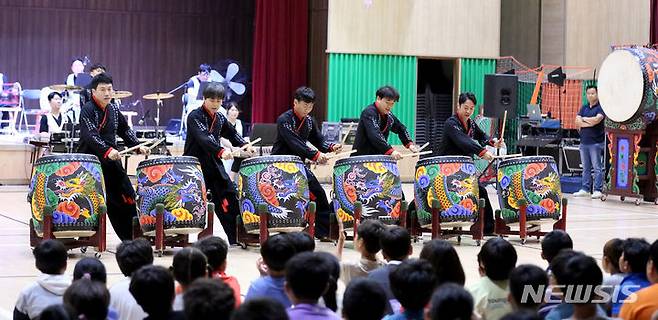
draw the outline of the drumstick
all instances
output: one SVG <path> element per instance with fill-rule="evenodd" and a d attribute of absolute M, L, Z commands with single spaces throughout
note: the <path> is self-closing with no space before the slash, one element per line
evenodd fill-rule
<path fill-rule="evenodd" d="M 358 151 L 355 149 L 353 150 L 352 150 L 340 153 L 327 155 L 327 159 L 330 159 L 343 156 L 352 154 Z"/>
<path fill-rule="evenodd" d="M 430 154 L 434 152 L 430 150 L 427 151 L 425 151 L 414 153 L 403 154 L 401 157 L 403 158 L 410 157 L 419 156 L 427 154 Z"/>
<path fill-rule="evenodd" d="M 346 140 L 349 135 L 351 129 L 354 124 L 355 123 L 351 122 L 347 124 L 348 130 L 347 134 L 341 139 L 341 145 L 344 145 Z"/>
<path fill-rule="evenodd" d="M 137 149 L 144 146 L 148 145 L 156 141 L 156 139 L 152 139 L 152 140 L 144 142 L 135 146 L 125 149 L 119 152 L 119 155 L 123 155 L 127 153 Z"/>
<path fill-rule="evenodd" d="M 252 141 L 247 144 L 246 144 L 241 147 L 240 146 L 240 150 L 244 150 L 249 147 L 252 146 L 262 140 L 260 137 Z"/>
<path fill-rule="evenodd" d="M 430 143 L 428 142 L 426 143 L 419 148 L 418 151 L 419 152 L 421 151 L 428 146 L 429 146 Z"/>
<path fill-rule="evenodd" d="M 149 150 L 154 148 L 164 141 L 165 141 L 165 138 L 162 138 L 158 140 L 153 143 L 149 148 Z"/>
<path fill-rule="evenodd" d="M 504 112 L 504 114 L 503 123 L 501 132 L 500 137 L 502 139 L 504 138 L 504 134 L 506 125 L 507 111 L 506 109 Z"/>
<path fill-rule="evenodd" d="M 522 156 L 522 153 L 518 153 L 516 154 L 504 155 L 492 156 L 495 158 L 507 158 L 518 157 Z"/>

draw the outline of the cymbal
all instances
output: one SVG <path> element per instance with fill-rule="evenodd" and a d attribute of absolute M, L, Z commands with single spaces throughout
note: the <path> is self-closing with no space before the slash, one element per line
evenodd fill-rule
<path fill-rule="evenodd" d="M 144 99 L 151 100 L 160 100 L 172 98 L 175 96 L 173 94 L 165 93 L 151 93 L 153 94 L 148 94 L 143 96 Z"/>
<path fill-rule="evenodd" d="M 133 95 L 133 93 L 129 91 L 115 91 L 113 98 L 117 99 L 121 99 L 129 97 Z"/>
<path fill-rule="evenodd" d="M 59 84 L 53 84 L 55 85 L 50 85 L 49 88 L 56 91 L 74 91 L 81 90 L 82 88 L 78 86 L 73 85 Z"/>

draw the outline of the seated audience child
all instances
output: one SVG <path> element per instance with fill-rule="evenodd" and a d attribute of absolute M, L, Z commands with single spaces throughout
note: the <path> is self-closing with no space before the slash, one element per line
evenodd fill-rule
<path fill-rule="evenodd" d="M 419 259 L 409 259 L 404 261 L 390 273 L 390 283 L 392 291 L 395 297 L 405 310 L 385 317 L 384 320 L 423 320 L 424 316 L 424 308 L 428 303 L 431 297 L 435 287 L 436 279 L 431 263 L 425 260 Z"/>
<path fill-rule="evenodd" d="M 227 263 L 228 245 L 224 240 L 215 236 L 207 237 L 197 241 L 194 245 L 194 247 L 202 251 L 208 260 L 208 264 L 211 269 L 211 277 L 220 279 L 229 286 L 233 290 L 236 307 L 240 306 L 241 298 L 241 290 L 237 278 L 226 274 Z"/>
<path fill-rule="evenodd" d="M 131 281 L 129 289 L 137 302 L 148 315 L 144 320 L 185 320 L 184 313 L 179 311 L 173 311 L 172 307 L 175 296 L 174 285 L 174 280 L 169 270 L 161 266 L 147 265 L 134 272 L 131 277 Z"/>
<path fill-rule="evenodd" d="M 461 286 L 455 283 L 449 282 L 438 287 L 431 298 L 429 307 L 425 314 L 425 320 L 440 320 L 444 319 L 459 320 L 467 320 L 474 319 L 474 303 L 473 298 L 469 292 Z"/>
<path fill-rule="evenodd" d="M 292 257 L 285 266 L 285 291 L 293 304 L 287 310 L 288 315 L 291 320 L 298 320 L 313 319 L 320 320 L 324 319 L 329 320 L 336 320 L 341 319 L 330 309 L 318 304 L 319 300 L 328 288 L 331 275 L 331 261 L 321 254 L 312 252 L 303 252 Z"/>
<path fill-rule="evenodd" d="M 229 320 L 232 312 L 235 307 L 235 300 L 232 289 L 226 284 L 216 279 L 209 279 L 199 278 L 191 283 L 187 288 L 183 297 L 184 307 L 184 312 L 187 319 L 204 320 Z"/>
<path fill-rule="evenodd" d="M 388 301 L 379 284 L 371 279 L 360 277 L 362 278 L 356 278 L 349 283 L 346 288 L 343 297 L 342 314 L 344 319 L 349 320 L 379 320 L 383 318 L 387 309 Z"/>
<path fill-rule="evenodd" d="M 115 257 L 119 268 L 121 272 L 125 277 L 115 284 L 110 289 L 110 308 L 116 311 L 120 319 L 131 320 L 141 320 L 148 316 L 137 303 L 129 290 L 132 274 L 137 270 L 146 265 L 152 265 L 154 259 L 153 252 L 150 242 L 145 239 L 141 238 L 133 240 L 126 240 L 117 246 Z"/>
<path fill-rule="evenodd" d="M 277 234 L 269 237 L 261 246 L 260 251 L 264 263 L 267 268 L 267 275 L 259 278 L 253 281 L 250 286 L 245 297 L 245 301 L 255 298 L 265 297 L 274 299 L 282 304 L 286 308 L 292 304 L 284 290 L 285 274 L 285 265 L 296 253 L 293 243 L 288 236 L 281 234 Z"/>
<path fill-rule="evenodd" d="M 489 320 L 495 320 L 499 319 L 506 314 L 512 311 L 511 305 L 507 299 L 509 294 L 508 281 L 510 273 L 516 265 L 517 258 L 517 254 L 513 246 L 507 241 L 501 238 L 493 238 L 486 241 L 477 256 L 481 278 L 467 288 L 474 298 L 475 310 L 477 314 Z"/>
<path fill-rule="evenodd" d="M 14 308 L 14 319 L 33 319 L 38 318 L 43 309 L 51 305 L 62 303 L 64 293 L 70 284 L 72 279 L 68 276 L 64 275 L 67 265 L 67 249 L 62 243 L 56 240 L 44 240 L 35 247 L 33 251 L 36 267 L 41 273 L 35 282 L 24 288 L 20 293 Z"/>
<path fill-rule="evenodd" d="M 208 263 L 205 255 L 200 250 L 193 247 L 188 247 L 178 251 L 174 256 L 171 269 L 175 280 L 180 284 L 175 289 L 176 294 L 173 306 L 173 311 L 183 311 L 183 295 L 187 288 L 195 279 L 208 277 Z"/>
<path fill-rule="evenodd" d="M 380 239 L 380 234 L 386 227 L 381 221 L 373 219 L 364 220 L 357 226 L 357 238 L 354 242 L 354 248 L 360 255 L 359 261 L 342 261 L 342 254 L 344 246 L 345 237 L 342 220 L 338 219 L 339 231 L 339 240 L 337 246 L 337 251 L 336 256 L 341 262 L 341 279 L 345 284 L 349 284 L 351 280 L 360 277 L 366 277 L 372 271 L 384 265 L 384 262 L 377 258 L 377 253 L 381 250 Z"/>
<path fill-rule="evenodd" d="M 432 265 L 437 281 L 437 286 L 450 282 L 456 283 L 463 286 L 465 283 L 465 274 L 461 263 L 456 251 L 450 242 L 439 239 L 435 239 L 425 243 L 420 254 L 420 258 L 429 261 Z"/>

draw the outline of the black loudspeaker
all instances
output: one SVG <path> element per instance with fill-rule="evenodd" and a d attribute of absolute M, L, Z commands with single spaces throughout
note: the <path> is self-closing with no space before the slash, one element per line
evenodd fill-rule
<path fill-rule="evenodd" d="M 504 115 L 505 110 L 507 110 L 507 118 L 512 119 L 516 117 L 518 81 L 518 77 L 516 75 L 504 74 L 485 74 L 484 91 L 484 116 L 489 117 L 502 119 Z"/>

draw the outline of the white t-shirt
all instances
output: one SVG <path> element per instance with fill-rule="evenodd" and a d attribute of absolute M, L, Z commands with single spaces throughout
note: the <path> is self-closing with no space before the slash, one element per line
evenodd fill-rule
<path fill-rule="evenodd" d="M 148 316 L 137 302 L 129 291 L 130 281 L 131 281 L 130 277 L 126 277 L 126 278 L 117 283 L 110 288 L 110 308 L 116 310 L 119 319 L 126 320 L 141 320 Z"/>

